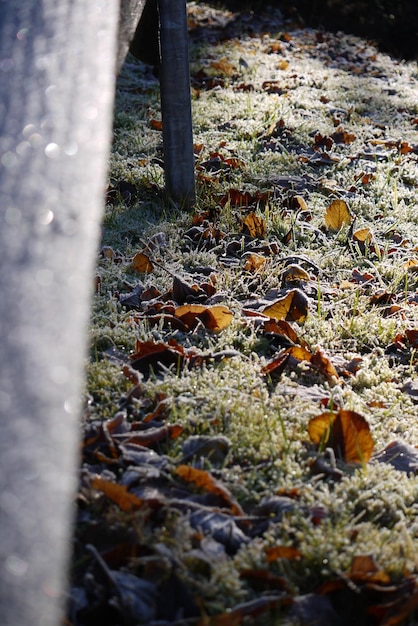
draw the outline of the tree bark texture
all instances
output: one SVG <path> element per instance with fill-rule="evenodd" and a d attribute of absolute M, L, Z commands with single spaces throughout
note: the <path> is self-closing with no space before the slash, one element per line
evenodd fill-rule
<path fill-rule="evenodd" d="M 166 189 L 167 196 L 174 202 L 186 208 L 192 205 L 195 199 L 194 157 L 191 106 L 187 20 L 185 0 L 159 0 L 161 53 L 162 61 L 160 73 L 162 120 L 163 125 L 164 165 Z"/>
<path fill-rule="evenodd" d="M 116 37 L 119 9 L 117 0 L 0 0 L 0 347 L 0 621 L 3 626 L 56 626 L 60 623 L 72 525 L 74 492 L 78 465 L 79 406 L 93 270 L 99 235 L 110 137 L 116 61 Z"/>

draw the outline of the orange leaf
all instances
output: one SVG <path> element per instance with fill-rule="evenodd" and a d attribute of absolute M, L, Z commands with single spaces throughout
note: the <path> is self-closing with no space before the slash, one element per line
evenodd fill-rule
<path fill-rule="evenodd" d="M 124 443 L 131 443 L 146 447 L 155 446 L 156 444 L 164 442 L 170 439 L 174 439 L 178 437 L 183 433 L 184 429 L 180 424 L 170 424 L 159 427 L 150 428 L 140 432 L 135 430 L 132 435 L 124 439 Z"/>
<path fill-rule="evenodd" d="M 367 422 L 363 416 L 353 411 L 340 409 L 335 412 L 325 412 L 311 419 L 308 426 L 308 432 L 311 439 L 315 444 L 331 447 L 334 451 L 337 457 L 348 463 L 366 463 L 370 458 L 373 451 L 374 444 L 370 432 L 370 428 Z"/>
<path fill-rule="evenodd" d="M 290 291 L 283 297 L 279 299 L 271 305 L 268 305 L 263 311 L 264 314 L 272 318 L 279 320 L 295 321 L 301 323 L 305 322 L 308 312 L 308 300 L 304 293 L 298 289 L 294 289 Z"/>
<path fill-rule="evenodd" d="M 148 273 L 153 271 L 153 267 L 152 263 L 147 255 L 141 252 L 137 252 L 132 261 L 132 268 L 137 271 L 143 273 Z"/>
<path fill-rule="evenodd" d="M 350 225 L 351 221 L 351 215 L 346 202 L 340 199 L 334 199 L 331 203 L 326 209 L 325 218 L 325 223 L 328 229 L 332 231 L 339 231 L 344 224 Z"/>
<path fill-rule="evenodd" d="M 127 487 L 103 479 L 99 477 L 95 477 L 92 481 L 92 485 L 93 489 L 100 491 L 105 494 L 105 496 L 119 506 L 120 509 L 126 512 L 137 510 L 143 506 L 144 502 L 134 494 L 128 492 Z"/>
<path fill-rule="evenodd" d="M 308 349 L 309 349 L 308 343 L 304 340 L 300 338 L 289 323 L 284 320 L 275 320 L 271 319 L 267 320 L 263 323 L 263 333 L 273 333 L 278 335 L 282 335 L 286 337 L 291 340 L 294 344 L 298 344 Z"/>
<path fill-rule="evenodd" d="M 150 125 L 152 129 L 160 131 L 162 131 L 162 129 L 163 125 L 161 120 L 151 119 L 150 121 Z"/>
<path fill-rule="evenodd" d="M 209 472 L 185 465 L 179 465 L 176 469 L 176 474 L 186 482 L 194 484 L 198 488 L 206 491 L 220 497 L 231 510 L 234 515 L 240 516 L 244 514 L 242 509 L 227 489 L 209 473 Z"/>
<path fill-rule="evenodd" d="M 298 559 L 302 556 L 299 550 L 293 547 L 289 546 L 276 546 L 272 547 L 265 548 L 266 559 L 268 563 L 275 561 L 279 559 L 283 559 L 294 560 Z"/>
<path fill-rule="evenodd" d="M 261 217 L 257 215 L 253 212 L 250 212 L 246 217 L 242 219 L 242 224 L 243 232 L 247 234 L 251 237 L 256 237 L 261 238 L 265 237 L 266 233 L 266 221 Z"/>

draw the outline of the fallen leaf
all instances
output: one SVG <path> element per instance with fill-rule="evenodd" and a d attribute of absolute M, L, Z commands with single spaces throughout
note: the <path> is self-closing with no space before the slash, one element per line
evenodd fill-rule
<path fill-rule="evenodd" d="M 245 259 L 244 270 L 253 273 L 257 272 L 265 265 L 266 261 L 265 257 L 256 253 L 250 253 Z"/>
<path fill-rule="evenodd" d="M 143 500 L 137 497 L 135 494 L 129 493 L 127 487 L 95 476 L 92 481 L 92 488 L 103 493 L 110 500 L 119 506 L 120 509 L 126 512 L 130 512 L 142 508 L 144 504 Z"/>
<path fill-rule="evenodd" d="M 369 460 L 373 451 L 374 444 L 370 432 L 370 428 L 365 418 L 358 413 L 348 410 L 338 409 L 338 411 L 325 412 L 311 419 L 308 425 L 308 433 L 313 443 L 323 446 L 332 448 L 338 458 L 348 463 L 367 463 Z"/>
<path fill-rule="evenodd" d="M 362 582 L 385 584 L 390 584 L 390 578 L 388 574 L 382 570 L 379 569 L 371 555 L 363 555 L 359 556 L 354 556 L 351 565 L 349 576 L 351 580 L 357 583 Z"/>
<path fill-rule="evenodd" d="M 162 121 L 160 120 L 155 119 L 151 119 L 149 123 L 150 123 L 150 125 L 153 130 L 162 131 L 163 125 Z"/>
<path fill-rule="evenodd" d="M 207 471 L 199 469 L 186 465 L 179 465 L 174 472 L 187 483 L 191 483 L 197 487 L 220 497 L 224 502 L 227 507 L 231 509 L 232 514 L 240 516 L 244 514 L 244 513 L 241 507 L 226 488 Z"/>
<path fill-rule="evenodd" d="M 153 265 L 148 255 L 141 252 L 137 252 L 133 258 L 131 266 L 136 271 L 142 273 L 149 273 L 153 271 Z"/>
<path fill-rule="evenodd" d="M 253 211 L 248 215 L 242 219 L 242 226 L 243 232 L 247 234 L 251 237 L 258 238 L 265 238 L 267 228 L 265 219 L 257 215 Z"/>
<path fill-rule="evenodd" d="M 331 136 L 335 143 L 340 143 L 349 144 L 353 142 L 356 138 L 354 134 L 350 133 L 342 128 L 338 127 L 335 132 L 331 134 Z"/>
<path fill-rule="evenodd" d="M 280 320 L 295 321 L 302 324 L 306 319 L 308 312 L 308 299 L 302 291 L 298 289 L 293 289 L 284 296 L 272 304 L 264 308 L 263 313 L 268 316 L 275 319 Z"/>
<path fill-rule="evenodd" d="M 301 558 L 301 554 L 299 550 L 291 546 L 275 546 L 271 547 L 268 547 L 265 549 L 266 559 L 268 563 L 274 562 L 279 559 L 295 560 Z"/>
<path fill-rule="evenodd" d="M 338 199 L 334 199 L 331 203 L 326 209 L 325 218 L 325 223 L 328 229 L 332 231 L 339 231 L 343 225 L 350 225 L 352 218 L 347 204 L 344 200 Z"/>
<path fill-rule="evenodd" d="M 205 328 L 214 332 L 219 332 L 229 326 L 233 318 L 233 313 L 224 305 L 217 305 L 206 307 L 204 305 L 192 304 L 185 304 L 175 309 L 175 317 L 179 319 L 190 329 L 194 329 L 199 319 Z"/>
<path fill-rule="evenodd" d="M 298 284 L 303 281 L 308 281 L 309 277 L 308 273 L 300 266 L 296 264 L 288 266 L 282 273 L 282 280 L 283 284 L 294 284 L 292 285 Z"/>

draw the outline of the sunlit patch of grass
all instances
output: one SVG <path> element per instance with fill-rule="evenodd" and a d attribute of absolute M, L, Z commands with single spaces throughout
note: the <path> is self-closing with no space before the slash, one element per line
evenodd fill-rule
<path fill-rule="evenodd" d="M 115 142 L 110 164 L 110 182 L 128 181 L 139 189 L 136 201 L 107 205 L 102 242 L 120 253 L 119 262 L 99 257 L 97 271 L 101 278 L 100 292 L 93 299 L 85 419 L 108 419 L 117 412 L 133 385 L 120 372 L 136 348 L 136 341 L 166 342 L 171 339 L 201 355 L 230 354 L 195 366 L 165 368 L 141 379 L 136 408 L 140 420 L 142 407 L 166 397 L 170 408 L 167 421 L 184 427 L 181 437 L 165 442 L 160 451 L 175 465 L 182 457 L 182 446 L 190 435 L 227 436 L 230 448 L 224 463 L 213 472 L 251 517 L 262 498 L 280 495 L 294 503 L 278 520 L 267 520 L 265 530 L 231 556 L 216 545 L 216 563 L 209 548 L 206 563 L 196 557 L 200 536 L 189 524 L 189 515 L 169 508 L 151 530 L 140 511 L 132 516 L 128 526 L 120 512 L 105 520 L 122 534 L 134 532 L 138 543 L 157 547 L 154 558 L 174 561 L 181 580 L 201 599 L 204 614 L 215 615 L 258 595 L 239 575 L 245 569 L 263 569 L 285 577 L 294 593 L 311 593 L 320 582 L 339 579 L 347 573 L 354 555 L 373 554 L 378 566 L 398 580 L 404 571 L 418 572 L 416 506 L 418 478 L 372 460 L 363 467 L 348 466 L 337 458 L 340 480 L 326 473 L 314 474 L 312 464 L 319 453 L 308 437 L 308 420 L 332 406 L 360 412 L 369 423 L 377 451 L 396 438 L 416 446 L 418 439 L 415 402 L 403 389 L 404 380 L 417 377 L 416 348 L 408 343 L 401 357 L 387 350 L 396 337 L 418 326 L 418 308 L 415 303 L 418 278 L 403 265 L 417 256 L 418 232 L 416 157 L 399 155 L 396 149 L 378 145 L 390 136 L 413 142 L 409 114 L 417 110 L 407 86 L 404 105 L 410 113 L 401 115 L 375 79 L 358 77 L 323 62 L 321 45 L 286 50 L 292 64 L 285 71 L 278 68 L 278 55 L 264 53 L 269 40 L 255 37 L 192 49 L 193 72 L 224 56 L 237 66 L 237 75 L 226 76 L 224 88 L 195 90 L 193 101 L 195 143 L 204 145 L 197 158 L 197 211 L 216 210 L 217 225 L 226 235 L 214 246 L 184 237 L 191 224 L 191 216 L 168 205 L 162 193 L 164 185 L 160 132 L 152 129 L 149 122 L 160 115 L 156 79 L 140 64 L 131 61 L 120 80 L 115 123 Z M 310 276 L 309 284 L 300 286 L 308 294 L 309 308 L 305 324 L 290 323 L 299 338 L 343 368 L 357 357 L 359 366 L 332 382 L 305 362 L 293 363 L 279 375 L 265 376 L 261 368 L 284 347 L 261 332 L 260 324 L 242 315 L 243 307 L 262 301 L 270 290 L 282 289 L 282 270 L 291 263 L 301 264 Z M 158 289 L 168 303 L 174 274 L 191 284 L 203 280 L 194 270 L 211 267 L 210 279 L 216 290 L 214 301 L 227 305 L 233 313 L 232 323 L 220 333 L 210 333 L 201 324 L 192 332 L 167 328 L 162 319 L 154 326 L 144 317 L 136 323 L 117 297 L 140 284 Z M 256 274 L 245 270 L 243 257 L 248 241 L 241 231 L 241 219 L 247 209 L 220 203 L 220 198 L 231 189 L 270 192 L 269 207 L 255 206 L 256 213 L 266 219 L 267 241 L 277 244 L 277 252 L 266 255 L 266 263 Z M 333 145 L 329 152 L 340 160 L 319 165 L 311 162 L 316 134 L 331 135 L 339 115 L 341 124 L 356 136 L 352 144 Z M 333 198 L 345 197 L 355 222 L 331 233 L 325 226 L 324 213 Z M 277 177 L 299 176 L 307 185 L 301 191 L 310 214 L 303 216 L 288 207 L 288 191 L 277 184 Z M 148 253 L 157 262 L 153 271 L 145 275 L 132 270 L 130 259 L 157 233 L 164 232 L 164 245 Z M 267 563 L 265 549 L 275 545 L 296 546 L 301 558 Z M 215 152 L 237 159 L 237 164 L 218 174 L 199 167 Z M 352 230 L 370 227 L 377 247 L 363 250 L 352 241 Z M 370 298 L 379 291 L 391 295 L 401 310 L 392 312 Z M 396 68 L 386 60 L 397 89 L 412 73 L 408 66 Z M 269 93 L 262 88 L 264 80 L 278 81 L 285 94 Z M 137 557 L 130 565 L 139 576 L 146 570 L 146 558 Z M 241 246 L 233 258 L 225 249 L 232 238 Z M 286 134 L 273 127 L 282 118 Z M 108 361 L 111 350 L 120 361 Z M 235 89 L 248 83 L 252 90 Z M 139 89 L 129 87 L 142 79 Z"/>

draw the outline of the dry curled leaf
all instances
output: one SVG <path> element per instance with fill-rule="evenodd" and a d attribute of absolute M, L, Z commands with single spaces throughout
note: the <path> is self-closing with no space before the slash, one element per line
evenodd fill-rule
<path fill-rule="evenodd" d="M 138 497 L 134 494 L 128 492 L 127 487 L 95 476 L 92 481 L 92 488 L 103 493 L 110 500 L 119 506 L 120 509 L 126 512 L 137 510 L 143 507 L 143 500 Z"/>
<path fill-rule="evenodd" d="M 370 428 L 365 418 L 361 415 L 353 411 L 340 409 L 336 411 L 325 412 L 311 419 L 308 426 L 308 433 L 313 443 L 326 447 L 330 447 L 334 450 L 336 457 L 348 463 L 367 463 L 369 460 L 373 451 L 374 443 L 370 432 Z"/>
<path fill-rule="evenodd" d="M 239 516 L 244 514 L 241 507 L 226 488 L 207 471 L 198 469 L 187 465 L 180 465 L 175 470 L 176 474 L 186 482 L 191 483 L 197 487 L 215 495 L 221 498 L 225 505 L 230 508 L 232 513 Z"/>
<path fill-rule="evenodd" d="M 265 219 L 253 212 L 248 215 L 242 219 L 242 226 L 243 232 L 247 234 L 251 237 L 258 238 L 264 238 L 266 234 L 266 223 Z"/>

